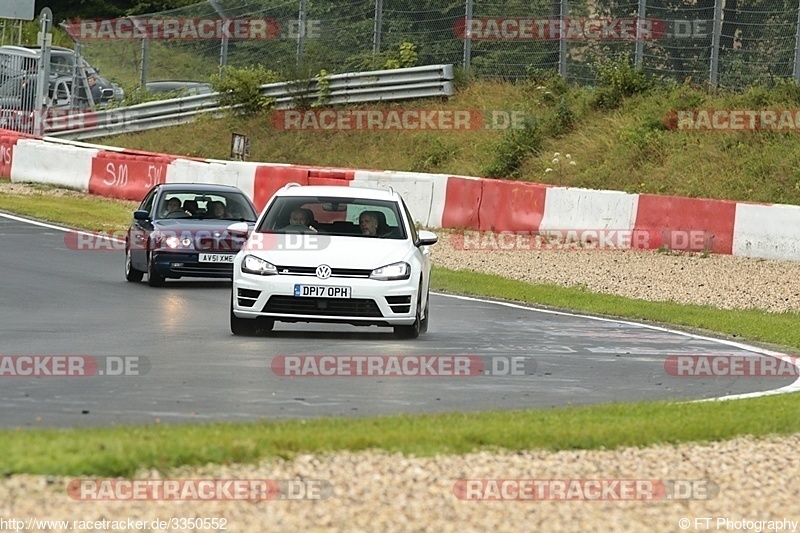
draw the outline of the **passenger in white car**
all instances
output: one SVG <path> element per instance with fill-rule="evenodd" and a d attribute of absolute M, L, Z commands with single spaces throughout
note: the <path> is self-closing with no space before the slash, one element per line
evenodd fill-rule
<path fill-rule="evenodd" d="M 363 235 L 376 236 L 378 232 L 379 220 L 378 215 L 372 211 L 363 211 L 359 217 L 359 225 Z"/>

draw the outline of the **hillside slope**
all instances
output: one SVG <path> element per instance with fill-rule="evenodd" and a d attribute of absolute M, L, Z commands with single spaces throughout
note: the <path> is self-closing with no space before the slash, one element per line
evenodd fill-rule
<path fill-rule="evenodd" d="M 217 120 L 207 118 L 190 125 L 100 139 L 96 142 L 123 147 L 184 155 L 228 159 L 232 132 L 249 135 L 252 142 L 251 160 L 257 161 L 501 177 L 558 185 L 746 201 L 800 204 L 800 127 L 787 131 L 691 131 L 668 129 L 664 120 L 678 109 L 800 110 L 800 86 L 784 82 L 771 89 L 755 87 L 743 94 L 711 94 L 692 86 L 646 87 L 622 98 L 619 105 L 607 103 L 608 89 L 569 88 L 559 79 L 546 78 L 514 84 L 489 81 L 461 82 L 457 94 L 447 101 L 419 100 L 357 109 L 408 110 L 481 110 L 483 114 L 521 112 L 531 118 L 523 129 L 433 130 L 409 130 L 282 131 L 273 127 L 274 111 Z"/>

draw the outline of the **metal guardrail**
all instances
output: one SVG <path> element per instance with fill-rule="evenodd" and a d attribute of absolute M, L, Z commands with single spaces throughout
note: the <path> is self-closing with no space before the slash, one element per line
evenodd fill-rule
<path fill-rule="evenodd" d="M 279 109 L 293 108 L 298 100 L 310 103 L 322 102 L 326 105 L 350 104 L 432 97 L 451 96 L 453 92 L 453 65 L 431 65 L 410 68 L 330 75 L 327 79 L 327 90 L 324 99 L 320 93 L 321 89 L 317 79 L 292 81 L 263 85 L 261 89 L 262 94 L 274 99 L 274 108 Z M 45 135 L 69 139 L 79 140 L 190 123 L 200 114 L 209 113 L 220 115 L 227 109 L 217 103 L 218 92 L 157 101 L 105 110 L 53 117 L 47 120 Z"/>

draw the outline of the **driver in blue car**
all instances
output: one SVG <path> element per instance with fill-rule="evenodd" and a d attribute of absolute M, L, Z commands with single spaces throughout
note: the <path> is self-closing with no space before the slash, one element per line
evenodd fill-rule
<path fill-rule="evenodd" d="M 165 217 L 171 213 L 182 211 L 182 204 L 179 198 L 175 197 L 171 197 L 167 202 L 167 207 L 166 211 L 164 215 Z"/>

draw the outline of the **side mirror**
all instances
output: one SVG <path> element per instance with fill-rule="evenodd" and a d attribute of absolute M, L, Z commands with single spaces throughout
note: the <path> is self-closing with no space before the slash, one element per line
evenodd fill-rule
<path fill-rule="evenodd" d="M 420 230 L 419 233 L 417 242 L 414 244 L 417 246 L 425 246 L 432 245 L 438 242 L 438 237 L 435 233 L 425 230 Z"/>
<path fill-rule="evenodd" d="M 237 222 L 227 227 L 228 233 L 234 236 L 245 237 L 249 235 L 250 230 L 250 226 L 245 222 Z"/>
<path fill-rule="evenodd" d="M 144 210 L 136 210 L 133 214 L 135 220 L 144 221 L 149 220 L 150 218 L 150 214 L 148 211 Z"/>
<path fill-rule="evenodd" d="M 111 88 L 105 88 L 101 90 L 101 98 L 106 99 L 112 99 L 114 96 L 114 90 Z"/>

